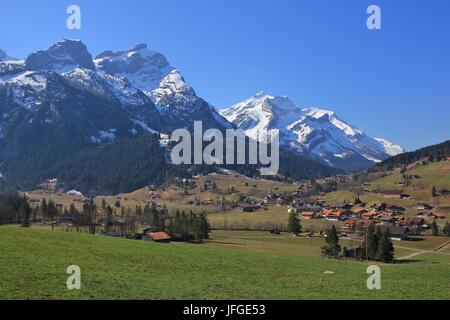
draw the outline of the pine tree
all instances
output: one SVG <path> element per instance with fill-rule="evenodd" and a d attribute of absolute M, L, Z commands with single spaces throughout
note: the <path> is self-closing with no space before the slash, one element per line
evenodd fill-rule
<path fill-rule="evenodd" d="M 375 260 L 377 256 L 378 250 L 378 241 L 377 236 L 378 238 L 380 234 L 379 231 L 375 230 L 375 228 L 374 224 L 370 224 L 368 228 L 367 227 L 366 235 L 363 247 L 364 251 L 365 258 L 368 260 Z"/>
<path fill-rule="evenodd" d="M 201 239 L 209 239 L 210 227 L 207 217 L 207 215 L 204 211 L 200 216 L 200 225 Z"/>
<path fill-rule="evenodd" d="M 40 213 L 43 219 L 45 219 L 47 216 L 47 211 L 48 207 L 47 206 L 47 202 L 45 198 L 43 198 L 41 202 L 40 209 Z"/>
<path fill-rule="evenodd" d="M 105 209 L 105 228 L 106 232 L 109 232 L 110 230 L 110 226 L 112 225 L 113 209 L 109 206 L 108 205 Z"/>
<path fill-rule="evenodd" d="M 297 211 L 292 211 L 294 212 L 290 213 L 288 221 L 288 232 L 297 235 L 300 233 L 301 233 L 301 226 Z"/>
<path fill-rule="evenodd" d="M 89 233 L 94 234 L 95 234 L 96 230 L 96 223 L 97 209 L 95 205 L 94 200 L 92 197 L 88 202 L 83 205 L 83 212 L 86 217 L 88 222 L 89 232 Z"/>
<path fill-rule="evenodd" d="M 449 237 L 450 237 L 450 226 L 448 222 L 447 222 L 444 227 L 443 230 L 443 235 Z"/>
<path fill-rule="evenodd" d="M 335 258 L 338 257 L 341 251 L 341 247 L 339 243 L 339 239 L 335 225 L 333 224 L 331 228 L 326 232 L 326 237 L 325 239 L 326 243 L 324 247 L 322 247 L 322 254 L 326 256 Z"/>
<path fill-rule="evenodd" d="M 25 200 L 24 198 L 19 210 L 20 212 L 21 227 L 28 228 L 30 225 L 29 221 L 30 219 L 31 208 L 30 208 L 26 199 Z"/>
<path fill-rule="evenodd" d="M 432 236 L 438 236 L 439 231 L 438 228 L 436 221 L 437 220 L 433 220 L 433 222 L 431 226 L 432 234 Z"/>
<path fill-rule="evenodd" d="M 69 213 L 72 214 L 78 214 L 78 211 L 73 203 L 72 203 L 69 209 Z"/>
<path fill-rule="evenodd" d="M 384 262 L 385 263 L 392 263 L 394 260 L 394 247 L 392 243 L 391 236 L 389 229 L 386 229 L 382 234 L 378 244 L 378 248 L 377 259 Z"/>

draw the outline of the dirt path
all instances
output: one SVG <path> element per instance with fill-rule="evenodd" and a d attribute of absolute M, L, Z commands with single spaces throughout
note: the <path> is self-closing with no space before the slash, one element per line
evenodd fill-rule
<path fill-rule="evenodd" d="M 450 256 L 450 253 L 440 251 L 450 244 L 450 242 L 446 242 L 437 248 L 433 250 L 423 250 L 405 247 L 403 246 L 397 246 L 395 247 L 407 250 L 414 251 L 414 253 L 399 258 L 396 260 L 408 260 L 417 256 L 424 254 L 430 253 L 441 254 Z"/>

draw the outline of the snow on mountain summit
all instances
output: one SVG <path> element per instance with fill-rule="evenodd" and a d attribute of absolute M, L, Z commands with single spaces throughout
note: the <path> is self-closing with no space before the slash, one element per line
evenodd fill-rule
<path fill-rule="evenodd" d="M 88 51 L 86 46 L 80 40 L 64 40 L 59 42 L 47 49 L 35 52 L 29 55 L 25 62 L 27 69 L 35 71 L 39 70 L 42 71 L 53 71 L 60 73 L 68 72 L 76 68 L 81 68 L 94 70 L 95 66 L 92 60 L 92 56 Z"/>
<path fill-rule="evenodd" d="M 114 52 L 110 51 L 106 51 L 97 56 L 94 60 L 94 62 L 98 69 L 114 75 L 126 78 L 137 88 L 144 92 L 149 93 L 159 87 L 161 81 L 174 69 L 162 54 L 149 50 L 146 44 L 139 44 L 133 48 L 125 51 Z"/>
<path fill-rule="evenodd" d="M 373 139 L 357 128 L 343 121 L 332 111 L 316 108 L 300 108 L 286 97 L 274 97 L 261 92 L 253 97 L 220 112 L 229 121 L 246 132 L 249 137 L 257 139 L 259 134 L 265 130 L 279 129 L 281 144 L 298 153 L 322 160 L 333 166 L 348 170 L 365 169 L 375 162 L 381 161 L 393 155 L 402 153 L 403 149 L 399 146 L 382 139 Z"/>
<path fill-rule="evenodd" d="M 382 138 L 374 138 L 383 145 L 385 152 L 391 156 L 394 156 L 405 152 L 405 149 L 399 145 L 393 143 L 386 140 Z"/>
<path fill-rule="evenodd" d="M 173 70 L 160 82 L 160 86 L 151 93 L 154 99 L 156 104 L 161 105 L 167 104 L 164 100 L 170 99 L 172 102 L 176 100 L 178 104 L 184 105 L 193 101 L 197 98 L 194 89 L 186 83 L 181 73 L 177 70 Z"/>
<path fill-rule="evenodd" d="M 277 97 L 271 96 L 263 92 L 259 92 L 253 97 L 233 106 L 228 109 L 220 111 L 220 114 L 228 120 L 246 132 L 248 136 L 256 139 L 259 132 L 263 130 L 278 129 L 282 131 L 287 129 L 287 125 L 290 124 L 299 118 L 302 114 L 302 110 L 286 97 Z"/>

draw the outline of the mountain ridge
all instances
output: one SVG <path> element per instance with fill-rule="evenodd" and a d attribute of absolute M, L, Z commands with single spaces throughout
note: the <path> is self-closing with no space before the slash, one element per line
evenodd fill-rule
<path fill-rule="evenodd" d="M 221 110 L 220 114 L 238 127 L 245 131 L 248 136 L 257 139 L 258 133 L 273 129 L 280 129 L 281 144 L 295 152 L 316 159 L 324 161 L 330 165 L 349 171 L 369 169 L 374 163 L 380 162 L 391 156 L 404 152 L 402 147 L 381 138 L 375 139 L 368 136 L 361 130 L 343 121 L 332 111 L 316 108 L 301 108 L 286 97 L 271 96 L 261 91 L 256 95 L 226 109 Z"/>

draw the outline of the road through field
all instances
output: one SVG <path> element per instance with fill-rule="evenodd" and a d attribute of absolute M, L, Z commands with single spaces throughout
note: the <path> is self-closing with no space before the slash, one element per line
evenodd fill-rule
<path fill-rule="evenodd" d="M 406 256 L 401 257 L 396 260 L 408 260 L 415 257 L 423 254 L 432 253 L 441 254 L 450 256 L 450 253 L 444 252 L 439 251 L 443 249 L 446 247 L 450 244 L 450 242 L 446 242 L 434 250 L 424 250 L 416 249 L 400 246 L 396 246 L 396 248 L 404 249 L 406 250 L 415 251 L 415 252 Z"/>

